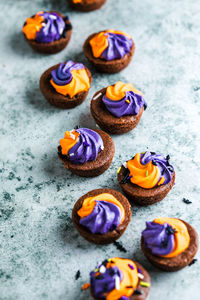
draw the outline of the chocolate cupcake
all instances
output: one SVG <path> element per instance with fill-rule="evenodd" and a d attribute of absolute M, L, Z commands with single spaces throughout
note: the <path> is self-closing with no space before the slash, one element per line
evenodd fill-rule
<path fill-rule="evenodd" d="M 98 71 L 106 73 L 116 73 L 127 67 L 131 60 L 135 50 L 135 45 L 130 35 L 120 31 L 112 30 L 107 30 L 92 34 L 87 38 L 84 44 L 83 49 L 85 54 L 88 59 L 95 67 Z"/>
<path fill-rule="evenodd" d="M 69 18 L 57 12 L 53 11 L 47 12 L 41 11 L 29 18 L 27 18 L 22 29 L 25 38 L 29 45 L 36 51 L 42 53 L 53 54 L 59 52 L 64 49 L 67 45 L 70 39 L 72 31 L 72 26 L 69 20 Z"/>
<path fill-rule="evenodd" d="M 169 162 L 170 158 L 168 154 L 166 158 L 159 154 L 152 152 L 146 151 L 148 152 L 138 153 L 130 160 L 125 163 L 119 168 L 118 173 L 118 180 L 122 189 L 130 200 L 139 205 L 145 206 L 150 205 L 162 200 L 166 196 L 173 186 L 175 181 L 175 172 L 173 166 Z"/>
<path fill-rule="evenodd" d="M 108 244 L 113 242 L 119 238 L 123 234 L 127 227 L 131 219 L 131 210 L 130 205 L 127 199 L 119 192 L 115 190 L 109 189 L 95 189 L 82 196 L 75 204 L 72 213 L 72 219 L 75 226 L 79 233 L 87 240 L 94 243 L 99 244 Z"/>
<path fill-rule="evenodd" d="M 151 280 L 149 275 L 147 271 L 138 263 L 131 260 L 122 258 L 115 257 L 104 261 L 95 268 L 95 270 L 90 273 L 90 283 L 86 284 L 82 288 L 83 290 L 90 287 L 92 297 L 96 300 L 104 299 L 111 300 L 115 299 L 124 300 L 145 300 L 149 293 L 150 289 Z"/>
<path fill-rule="evenodd" d="M 113 85 L 106 88 L 102 89 L 95 94 L 92 99 L 91 104 L 91 113 L 97 124 L 104 130 L 110 133 L 115 134 L 122 134 L 127 132 L 131 130 L 136 127 L 141 117 L 144 110 L 147 106 L 145 101 L 141 92 L 135 89 L 131 83 L 125 83 L 118 81 Z"/>
<path fill-rule="evenodd" d="M 77 10 L 84 12 L 87 12 L 99 9 L 106 1 L 107 0 L 68 0 L 69 4 L 74 8 Z"/>
<path fill-rule="evenodd" d="M 113 140 L 108 134 L 103 131 L 99 130 L 93 130 L 86 128 L 81 128 L 70 131 L 66 131 L 64 138 L 60 140 L 60 145 L 58 148 L 58 156 L 63 162 L 66 168 L 67 168 L 73 173 L 79 176 L 88 177 L 94 177 L 99 175 L 105 172 L 109 167 L 111 163 L 114 156 L 115 149 Z"/>
<path fill-rule="evenodd" d="M 43 73 L 40 79 L 40 87 L 41 91 L 44 96 L 49 102 L 51 104 L 55 106 L 60 108 L 67 109 L 73 108 L 79 105 L 86 99 L 88 92 L 90 88 L 92 78 L 89 70 L 81 63 L 77 63 L 70 60 L 66 62 L 58 64 L 50 68 Z"/>
<path fill-rule="evenodd" d="M 198 249 L 198 236 L 196 231 L 191 225 L 184 221 L 175 218 L 171 218 L 161 217 L 162 218 L 157 218 L 152 222 L 146 222 L 146 229 L 142 233 L 141 246 L 144 254 L 151 263 L 157 267 L 165 271 L 175 271 L 179 270 L 183 268 L 191 263 Z"/>

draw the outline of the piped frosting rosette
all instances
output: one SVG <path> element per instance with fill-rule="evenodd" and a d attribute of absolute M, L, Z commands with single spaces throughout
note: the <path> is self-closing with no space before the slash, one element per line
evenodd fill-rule
<path fill-rule="evenodd" d="M 145 101 L 141 92 L 134 88 L 134 86 L 130 83 L 124 83 L 120 81 L 119 81 L 114 84 L 114 85 L 107 87 L 106 92 L 102 99 L 103 103 L 105 104 L 106 108 L 110 113 L 116 117 L 121 117 L 127 115 L 137 115 L 143 106 L 146 110 L 147 105 Z"/>
<path fill-rule="evenodd" d="M 66 25 L 64 19 L 61 17 L 55 12 L 47 12 L 41 11 L 29 18 L 27 18 L 22 30 L 26 37 L 26 38 L 30 40 L 34 40 L 39 43 L 50 43 L 54 41 L 59 40 L 63 35 L 65 31 L 66 27 Z M 69 18 L 65 17 L 65 20 Z"/>
<path fill-rule="evenodd" d="M 81 63 L 76 63 L 71 60 L 70 60 L 65 63 L 61 63 L 58 68 L 52 71 L 51 74 L 52 78 L 50 81 L 51 84 L 57 92 L 65 96 L 68 95 L 72 98 L 72 97 L 81 92 L 88 91 L 90 87 L 90 80 L 87 72 L 85 66 Z"/>
<path fill-rule="evenodd" d="M 99 298 L 109 300 L 115 300 L 119 299 L 126 300 L 131 296 L 132 296 L 134 292 L 137 287 L 139 281 L 140 271 L 132 260 L 127 259 L 123 259 L 115 257 L 104 261 L 102 264 L 98 265 L 96 269 L 90 273 L 90 282 L 91 288 L 95 297 L 95 298 Z"/>
<path fill-rule="evenodd" d="M 169 155 L 165 159 L 161 154 L 157 154 L 153 152 L 146 151 L 142 153 L 137 153 L 131 160 L 127 161 L 126 165 L 127 167 L 125 176 L 122 183 L 126 183 L 128 179 L 132 183 L 137 185 L 145 189 L 150 189 L 162 185 L 167 184 L 171 181 L 174 170 L 173 166 L 169 162 Z"/>
<path fill-rule="evenodd" d="M 92 51 L 94 57 L 97 58 L 106 59 L 104 60 L 109 61 L 123 58 L 126 54 L 130 52 L 132 47 L 133 43 L 131 36 L 123 32 L 115 30 L 107 30 L 97 34 L 89 41 Z"/>
<path fill-rule="evenodd" d="M 104 149 L 103 142 L 103 141 L 100 135 L 96 132 L 90 129 L 86 128 L 81 128 L 74 130 L 70 131 L 66 131 L 65 134 L 64 138 L 60 140 L 61 152 L 62 155 L 66 155 L 70 161 L 76 164 L 83 164 L 87 162 L 88 161 L 93 161 L 96 159 L 99 152 Z"/>
<path fill-rule="evenodd" d="M 123 207 L 121 203 L 112 195 L 108 193 L 102 193 L 102 194 L 84 199 L 82 206 L 77 213 L 80 217 L 80 224 L 87 228 L 88 230 L 94 234 L 106 234 L 107 232 L 115 230 L 124 220 L 125 216 L 125 212 Z"/>
<path fill-rule="evenodd" d="M 162 256 L 160 257 L 169 258 L 174 257 L 183 252 L 188 248 L 190 241 L 190 236 L 188 232 L 187 227 L 184 222 L 178 219 L 172 218 L 168 218 L 158 218 L 151 222 L 146 222 L 146 229 L 142 232 L 142 236 L 144 240 L 145 247 L 150 250 L 153 255 Z"/>

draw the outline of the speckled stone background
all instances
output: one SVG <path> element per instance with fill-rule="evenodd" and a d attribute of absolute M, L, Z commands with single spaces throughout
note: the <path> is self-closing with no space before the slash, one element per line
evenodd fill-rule
<path fill-rule="evenodd" d="M 0 62 L 1 132 L 1 176 L 2 180 L 0 210 L 0 300 L 45 300 L 89 299 L 89 291 L 81 292 L 81 285 L 89 280 L 89 271 L 93 269 L 97 261 L 113 256 L 129 257 L 139 261 L 148 269 L 152 277 L 152 287 L 149 299 L 158 300 L 172 300 L 189 299 L 198 300 L 200 292 L 200 269 L 199 262 L 176 273 L 164 273 L 151 266 L 140 251 L 140 235 L 146 220 L 151 220 L 158 216 L 173 216 L 183 218 L 198 229 L 200 211 L 199 162 L 199 130 L 200 62 L 199 57 L 200 41 L 199 0 L 167 0 L 141 1 L 109 0 L 101 10 L 85 14 L 72 11 L 64 0 L 17 0 L 1 0 L 0 5 L 1 28 L 0 32 L 1 48 Z M 74 203 L 82 194 L 99 187 L 108 187 L 120 190 L 116 178 L 116 171 L 123 161 L 127 160 L 135 153 L 148 149 L 170 155 L 177 174 L 176 184 L 171 192 L 162 202 L 146 208 L 134 207 L 132 221 L 120 242 L 126 249 L 126 253 L 120 252 L 115 245 L 103 246 L 92 245 L 79 236 L 72 224 L 71 211 Z M 66 130 L 78 125 L 96 128 L 89 111 L 90 99 L 97 90 L 118 80 L 133 82 L 137 88 L 144 92 L 148 104 L 148 108 L 138 126 L 133 132 L 120 136 L 113 136 L 116 148 L 115 158 L 109 170 L 101 177 L 90 179 L 79 178 L 66 171 L 57 155 L 57 143 Z M 40 93 L 38 84 L 41 73 L 50 66 L 68 59 L 81 61 L 91 68 L 93 75 L 93 83 L 87 99 L 82 105 L 72 110 L 60 110 L 50 106 Z M 126 31 L 133 36 L 136 46 L 136 51 L 131 65 L 119 74 L 107 76 L 96 73 L 87 62 L 82 52 L 82 45 L 86 37 L 91 33 L 106 28 L 113 28 Z M 56 55 L 41 55 L 32 51 L 23 39 L 21 28 L 25 18 L 40 10 L 55 9 L 70 16 L 74 28 L 71 41 L 67 49 Z M 187 205 L 182 202 L 183 197 L 190 199 L 193 204 Z M 81 277 L 75 281 L 75 274 L 80 269 Z"/>

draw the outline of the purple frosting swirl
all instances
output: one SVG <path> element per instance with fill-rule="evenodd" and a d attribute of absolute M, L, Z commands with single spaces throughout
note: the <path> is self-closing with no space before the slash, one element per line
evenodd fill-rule
<path fill-rule="evenodd" d="M 88 161 L 93 161 L 96 159 L 99 152 L 104 149 L 103 142 L 103 141 L 100 135 L 96 132 L 90 129 L 86 128 L 80 128 L 75 130 L 81 135 L 79 135 L 77 143 L 70 149 L 68 153 L 69 155 L 69 160 L 76 164 L 83 164 L 87 162 Z"/>
<path fill-rule="evenodd" d="M 106 33 L 104 34 L 108 36 L 107 38 L 108 40 L 108 46 L 103 52 L 101 55 L 101 57 L 108 61 L 116 59 L 120 59 L 126 55 L 128 53 L 129 53 L 133 44 L 132 40 L 130 39 L 126 36 L 122 34 L 110 33 Z"/>
<path fill-rule="evenodd" d="M 173 166 L 169 164 L 169 157 L 168 155 L 165 159 L 161 154 L 157 154 L 153 152 L 146 151 L 145 153 L 142 153 L 140 158 L 141 164 L 145 165 L 151 161 L 155 165 L 160 169 L 160 173 L 161 175 L 158 182 L 160 181 L 161 177 L 164 177 L 165 181 L 161 184 L 166 184 L 170 182 L 173 174 L 174 170 Z"/>
<path fill-rule="evenodd" d="M 146 229 L 142 232 L 142 236 L 144 239 L 145 246 L 151 251 L 153 255 L 157 255 L 159 256 L 166 255 L 172 252 L 174 245 L 174 235 L 175 231 L 168 223 L 160 224 L 153 222 L 146 222 Z"/>
<path fill-rule="evenodd" d="M 84 69 L 85 68 L 83 64 L 81 63 L 76 63 L 71 60 L 70 60 L 65 63 L 61 63 L 58 68 L 52 71 L 51 74 L 52 78 L 54 83 L 61 86 L 62 85 L 66 85 L 70 83 L 72 79 L 72 76 L 71 71 L 74 70 Z"/>
<path fill-rule="evenodd" d="M 134 93 L 133 91 L 128 91 L 127 93 L 126 91 L 125 97 L 120 100 L 112 100 L 106 97 L 106 93 L 103 97 L 102 100 L 105 105 L 107 110 L 113 115 L 119 118 L 120 117 L 127 115 L 137 115 L 140 109 L 144 106 L 145 110 L 147 106 L 147 105 L 142 95 Z M 128 102 L 125 100 L 129 100 Z"/>
<path fill-rule="evenodd" d="M 120 283 L 123 278 L 123 275 L 121 271 L 115 266 L 114 266 L 110 268 L 106 268 L 103 263 L 102 265 L 98 266 L 98 270 L 99 269 L 101 274 L 97 276 L 96 277 L 96 272 L 92 271 L 90 274 L 90 281 L 91 287 L 95 297 L 97 298 L 106 299 L 105 293 L 107 293 L 115 289 L 116 277 L 118 277 L 120 281 Z M 106 269 L 103 270 L 106 272 L 101 272 L 101 267 L 105 267 Z"/>
<path fill-rule="evenodd" d="M 96 204 L 91 214 L 81 219 L 80 220 L 80 224 L 84 226 L 89 229 L 89 231 L 93 233 L 94 234 L 106 234 L 107 232 L 115 230 L 117 228 L 121 221 L 121 213 L 120 208 L 116 205 L 112 203 L 104 201 L 96 201 Z"/>
<path fill-rule="evenodd" d="M 59 40 L 61 37 L 64 31 L 65 27 L 65 23 L 62 17 L 61 17 L 54 12 L 50 13 L 46 12 L 42 12 L 44 13 L 38 14 L 44 18 L 43 24 L 44 22 L 45 24 L 45 26 L 44 26 L 37 32 L 35 40 L 40 43 L 50 43 L 56 40 Z"/>

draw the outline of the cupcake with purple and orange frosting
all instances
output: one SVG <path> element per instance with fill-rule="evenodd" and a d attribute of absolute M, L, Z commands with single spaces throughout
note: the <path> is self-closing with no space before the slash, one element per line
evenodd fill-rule
<path fill-rule="evenodd" d="M 85 42 L 83 48 L 85 54 L 88 59 L 95 67 L 98 71 L 106 73 L 116 73 L 127 67 L 131 60 L 135 50 L 135 45 L 130 35 L 121 31 L 110 29 L 112 30 L 106 30 L 96 33 L 90 35 Z"/>
<path fill-rule="evenodd" d="M 108 134 L 103 131 L 99 130 L 94 130 L 87 128 L 78 128 L 70 131 L 66 131 L 64 137 L 60 140 L 60 144 L 58 147 L 58 155 L 64 164 L 66 168 L 76 175 L 86 177 L 94 177 L 99 175 L 105 172 L 109 167 L 111 163 L 114 156 L 115 149 L 113 140 Z"/>
<path fill-rule="evenodd" d="M 87 283 L 82 286 L 82 290 L 90 288 L 91 293 L 92 297 L 96 300 L 101 299 L 114 300 L 112 299 L 121 300 L 145 300 L 149 293 L 150 289 L 151 281 L 150 277 L 148 273 L 141 264 L 132 260 L 123 258 L 113 257 L 105 260 L 101 263 L 97 265 L 95 269 L 90 273 L 90 283 Z"/>
<path fill-rule="evenodd" d="M 146 151 L 142 153 L 138 153 L 130 160 L 124 163 L 118 170 L 118 180 L 121 187 L 129 199 L 135 203 L 139 205 L 143 205 L 145 206 L 150 205 L 162 200 L 168 193 L 172 188 L 175 182 L 175 174 L 174 167 L 170 163 L 170 156 L 168 155 L 165 157 L 160 154 L 153 152 Z"/>
<path fill-rule="evenodd" d="M 107 0 L 68 0 L 69 4 L 75 9 L 83 12 L 87 12 L 99 9 L 106 1 Z"/>
<path fill-rule="evenodd" d="M 86 98 L 90 88 L 92 79 L 91 74 L 88 68 L 81 63 L 74 62 L 70 59 L 69 61 L 62 63 L 56 65 L 50 68 L 43 73 L 40 79 L 40 87 L 41 91 L 44 96 L 49 102 L 51 104 L 60 108 L 73 108 L 82 103 Z"/>
<path fill-rule="evenodd" d="M 67 45 L 70 39 L 72 31 L 72 26 L 70 22 L 69 18 L 55 11 L 46 12 L 40 11 L 31 17 L 26 19 L 22 29 L 26 40 L 31 47 L 38 52 L 51 54 L 59 52 L 64 49 Z"/>
<path fill-rule="evenodd" d="M 91 113 L 95 120 L 98 125 L 104 130 L 113 134 L 120 134 L 125 133 L 135 128 L 139 122 L 144 110 L 146 109 L 147 105 L 142 93 L 138 90 L 130 83 L 124 83 L 119 81 L 112 85 L 102 89 L 95 93 L 92 99 L 91 104 Z"/>
<path fill-rule="evenodd" d="M 111 189 L 96 189 L 89 192 L 78 199 L 74 206 L 72 214 L 72 219 L 75 226 L 79 233 L 87 240 L 94 243 L 99 244 L 106 244 L 111 243 L 118 239 L 122 235 L 126 229 L 131 219 L 131 210 L 130 205 L 127 199 L 119 192 L 115 190 Z"/>
<path fill-rule="evenodd" d="M 198 235 L 195 229 L 191 225 L 184 221 L 176 218 L 161 217 L 155 219 L 151 222 L 146 222 L 146 227 L 142 234 L 141 244 L 143 252 L 150 262 L 157 267 L 165 271 L 175 271 L 179 270 L 183 268 L 191 263 L 198 249 Z"/>

